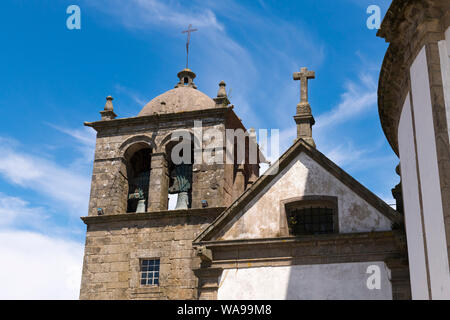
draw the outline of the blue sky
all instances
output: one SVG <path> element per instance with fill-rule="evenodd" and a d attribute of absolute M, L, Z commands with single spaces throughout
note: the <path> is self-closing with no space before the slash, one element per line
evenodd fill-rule
<path fill-rule="evenodd" d="M 384 137 L 378 117 L 376 92 L 380 67 L 387 45 L 366 27 L 367 7 L 374 4 L 379 5 L 383 16 L 390 4 L 390 0 L 306 0 L 284 1 L 243 1 L 71 0 L 5 0 L 0 3 L 0 89 L 0 239 L 0 253 L 2 257 L 0 298 L 78 298 L 85 228 L 79 217 L 86 215 L 95 138 L 93 130 L 83 126 L 83 122 L 99 120 L 106 96 L 113 95 L 115 110 L 119 117 L 136 116 L 145 103 L 161 93 L 172 88 L 178 80 L 176 75 L 185 65 L 185 36 L 181 32 L 190 24 L 199 29 L 191 37 L 190 68 L 197 74 L 196 83 L 199 89 L 211 97 L 216 95 L 220 79 L 225 81 L 236 111 L 247 127 L 279 129 L 283 151 L 291 144 L 296 135 L 293 117 L 299 98 L 299 83 L 292 80 L 292 74 L 304 66 L 316 71 L 316 79 L 310 81 L 309 98 L 316 121 L 313 132 L 317 148 L 372 191 L 389 203 L 393 203 L 390 190 L 399 180 L 394 171 L 398 161 Z M 20 275 L 24 262 L 32 258 L 40 275 L 24 292 Z M 66 7 L 76 3 L 81 9 L 81 30 L 68 30 L 66 26 Z"/>

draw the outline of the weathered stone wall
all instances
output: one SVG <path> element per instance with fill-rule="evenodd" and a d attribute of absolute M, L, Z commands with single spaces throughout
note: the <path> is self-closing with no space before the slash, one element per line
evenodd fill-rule
<path fill-rule="evenodd" d="M 192 205 L 193 208 L 202 208 L 201 200 L 207 200 L 209 207 L 225 206 L 226 204 L 223 197 L 224 193 L 224 164 L 203 164 L 199 165 L 194 165 L 193 170 L 193 182 Z"/>
<path fill-rule="evenodd" d="M 150 189 L 148 211 L 158 211 L 167 209 L 167 195 L 168 181 L 165 145 L 170 139 L 170 134 L 182 126 L 192 132 L 193 121 L 187 121 L 184 123 L 174 122 L 154 124 L 150 122 L 146 124 L 121 126 L 101 129 L 97 136 L 97 140 L 93 170 L 89 210 L 89 215 L 97 215 L 97 208 L 102 208 L 106 214 L 120 214 L 126 212 L 126 206 L 128 186 L 126 171 L 126 158 L 125 153 L 129 147 L 137 143 L 145 143 L 152 148 L 152 170 L 150 178 Z M 193 185 L 192 208 L 201 208 L 201 200 L 207 200 L 210 207 L 221 206 L 225 205 L 223 196 L 224 178 L 224 165 L 212 164 L 199 164 L 193 166 Z M 213 128 L 225 133 L 225 126 L 223 119 L 218 118 L 203 119 L 203 131 Z"/>
<path fill-rule="evenodd" d="M 80 299 L 193 299 L 197 297 L 197 278 L 191 270 L 199 268 L 200 258 L 196 257 L 192 248 L 192 242 L 232 200 L 233 189 L 236 185 L 233 179 L 233 164 L 202 163 L 193 165 L 192 198 L 192 209 L 168 211 L 168 192 L 169 182 L 167 145 L 174 131 L 186 129 L 193 134 L 194 120 L 201 120 L 203 133 L 212 128 L 222 133 L 224 137 L 226 128 L 245 128 L 230 108 L 218 108 L 214 110 L 103 121 L 86 124 L 97 129 L 97 137 L 88 217 L 83 218 L 87 226 L 87 231 Z M 152 149 L 147 213 L 127 213 L 128 179 L 128 163 L 132 155 L 143 147 Z M 145 258 L 160 258 L 160 286 L 140 286 L 139 262 Z M 202 200 L 207 200 L 208 208 L 202 209 Z M 96 209 L 102 207 L 104 214 L 99 216 Z M 209 143 L 204 140 L 204 149 Z M 225 148 L 223 154 L 225 159 Z"/>
<path fill-rule="evenodd" d="M 197 279 L 192 270 L 198 268 L 200 263 L 200 258 L 196 257 L 192 245 L 192 241 L 207 225 L 211 223 L 224 208 L 212 208 L 184 211 L 170 211 L 154 213 L 129 214 L 109 216 L 86 217 L 87 230 L 80 299 L 196 299 Z M 139 261 L 144 258 L 160 258 L 160 286 L 141 286 L 139 280 Z"/>
<path fill-rule="evenodd" d="M 245 206 L 242 210 L 220 233 L 216 238 L 222 240 L 268 238 L 279 237 L 285 218 L 282 214 L 282 201 L 303 196 L 333 196 L 338 198 L 338 217 L 340 233 L 349 233 L 391 230 L 391 221 L 375 208 L 304 153 L 300 153 L 279 175 Z"/>

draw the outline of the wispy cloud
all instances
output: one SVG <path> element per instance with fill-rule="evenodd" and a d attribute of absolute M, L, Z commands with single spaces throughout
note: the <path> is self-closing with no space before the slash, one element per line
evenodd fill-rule
<path fill-rule="evenodd" d="M 75 144 L 71 144 L 81 153 L 81 157 L 75 159 L 74 164 L 87 165 L 90 167 L 94 158 L 95 147 L 96 139 L 96 132 L 92 128 L 88 127 L 84 127 L 77 129 L 63 127 L 49 123 L 46 124 L 60 132 L 70 137 L 75 140 Z"/>
<path fill-rule="evenodd" d="M 374 78 L 371 74 L 364 73 L 359 74 L 359 82 L 351 81 L 347 81 L 345 85 L 345 91 L 341 96 L 341 100 L 339 104 L 328 112 L 320 115 L 317 118 L 317 124 L 315 127 L 316 130 L 320 130 L 324 128 L 330 129 L 329 128 L 358 117 L 362 115 L 371 108 L 376 108 L 377 96 L 377 92 L 376 90 L 377 86 Z"/>
<path fill-rule="evenodd" d="M 327 156 L 334 162 L 340 166 L 350 166 L 354 165 L 357 161 L 363 161 L 363 157 L 369 152 L 366 150 L 362 150 L 355 148 L 351 142 L 347 141 L 332 148 L 326 151 Z"/>
<path fill-rule="evenodd" d="M 37 227 L 42 227 L 42 225 L 48 216 L 45 211 L 44 207 L 32 207 L 30 203 L 18 197 L 8 196 L 0 192 L 0 228 L 8 227 L 8 228 L 20 226 L 22 227 L 26 226 Z"/>
<path fill-rule="evenodd" d="M 71 224 L 71 227 L 64 226 L 70 218 L 79 216 L 86 212 L 89 193 L 90 181 L 89 176 L 82 170 L 77 171 L 73 166 L 68 167 L 62 166 L 56 161 L 38 154 L 22 151 L 23 146 L 17 141 L 0 137 L 0 176 L 8 183 L 39 195 L 44 205 L 37 206 L 19 196 L 13 196 L 0 192 L 0 254 L 3 262 L 0 266 L 0 299 L 77 299 L 79 294 L 83 256 L 83 243 L 67 239 L 78 232 L 79 226 Z M 71 143 L 81 154 L 73 162 L 81 162 L 80 168 L 90 167 L 92 160 L 95 138 L 90 131 L 84 129 L 70 130 L 53 125 L 54 128 L 70 137 Z M 54 216 L 55 212 L 64 218 L 64 223 Z M 30 273 L 30 265 L 33 271 L 31 276 L 23 276 Z"/>
<path fill-rule="evenodd" d="M 29 154 L 11 147 L 2 140 L 0 140 L 0 151 L 3 155 L 0 159 L 0 173 L 8 182 L 26 189 L 30 189 L 61 204 L 69 211 L 77 215 L 86 211 L 90 185 L 88 177 L 80 173 L 75 172 L 60 165 L 52 160 L 49 160 L 33 154 Z"/>
<path fill-rule="evenodd" d="M 138 29 L 146 29 L 152 26 L 157 26 L 162 24 L 180 28 L 192 24 L 199 27 L 211 27 L 219 30 L 223 30 L 223 26 L 218 22 L 215 14 L 210 10 L 201 6 L 192 5 L 188 7 L 177 1 L 137 0 L 122 1 L 120 0 L 113 0 L 103 1 L 102 0 L 93 2 L 89 1 L 89 5 L 93 6 L 100 10 L 113 15 L 124 25 L 129 28 Z"/>
<path fill-rule="evenodd" d="M 148 101 L 143 98 L 142 98 L 140 94 L 131 89 L 118 84 L 116 85 L 115 86 L 115 90 L 120 93 L 122 93 L 128 96 L 129 97 L 136 103 L 141 107 L 145 105 Z"/>
<path fill-rule="evenodd" d="M 221 2 L 217 1 L 192 1 L 188 3 L 181 1 L 134 0 L 126 1 L 105 1 L 85 2 L 107 17 L 104 21 L 115 21 L 131 31 L 140 30 L 164 33 L 168 38 L 181 37 L 180 31 L 189 24 L 199 29 L 192 44 L 195 48 L 195 55 L 190 59 L 198 76 L 197 82 L 202 83 L 198 88 L 213 97 L 217 93 L 219 80 L 226 80 L 227 88 L 233 91 L 231 102 L 236 106 L 236 111 L 248 127 L 266 127 L 264 112 L 275 109 L 282 115 L 289 109 L 289 115 L 295 108 L 297 93 L 291 79 L 291 73 L 304 65 L 317 66 L 323 62 L 326 53 L 324 42 L 305 27 L 301 20 L 291 23 L 272 15 L 269 7 L 264 3 L 264 10 L 257 12 L 240 2 L 234 1 Z M 130 97 L 141 106 L 146 103 L 135 90 L 128 88 L 116 88 L 125 89 Z M 238 38 L 230 30 L 238 24 L 241 30 Z M 285 124 L 285 117 L 281 116 L 277 125 Z M 280 90 L 272 90 L 274 82 Z"/>

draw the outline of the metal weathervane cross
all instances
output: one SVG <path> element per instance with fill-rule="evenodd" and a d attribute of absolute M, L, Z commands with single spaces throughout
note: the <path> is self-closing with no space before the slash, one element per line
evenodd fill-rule
<path fill-rule="evenodd" d="M 190 24 L 189 23 L 188 29 L 181 32 L 183 33 L 187 33 L 186 51 L 187 51 L 186 69 L 188 69 L 188 63 L 189 47 L 191 31 L 192 32 L 198 31 L 198 29 L 192 29 L 192 25 Z"/>

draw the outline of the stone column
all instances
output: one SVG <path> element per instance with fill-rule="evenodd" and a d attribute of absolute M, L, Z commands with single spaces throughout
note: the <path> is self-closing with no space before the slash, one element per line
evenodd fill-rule
<path fill-rule="evenodd" d="M 201 268 L 193 270 L 194 274 L 198 277 L 199 281 L 198 282 L 198 300 L 217 300 L 217 296 L 219 287 L 219 280 L 223 270 L 222 268 Z"/>
<path fill-rule="evenodd" d="M 168 183 L 169 185 L 168 166 L 167 161 L 164 153 L 155 153 L 151 155 L 151 165 L 149 187 L 149 203 L 147 207 L 147 211 L 152 212 L 158 211 L 167 210 L 168 204 Z"/>
<path fill-rule="evenodd" d="M 391 282 L 392 288 L 393 300 L 412 300 L 411 292 L 411 288 L 409 270 L 408 263 L 406 259 L 395 259 L 393 260 L 389 260 L 385 262 L 387 266 L 391 271 Z"/>

